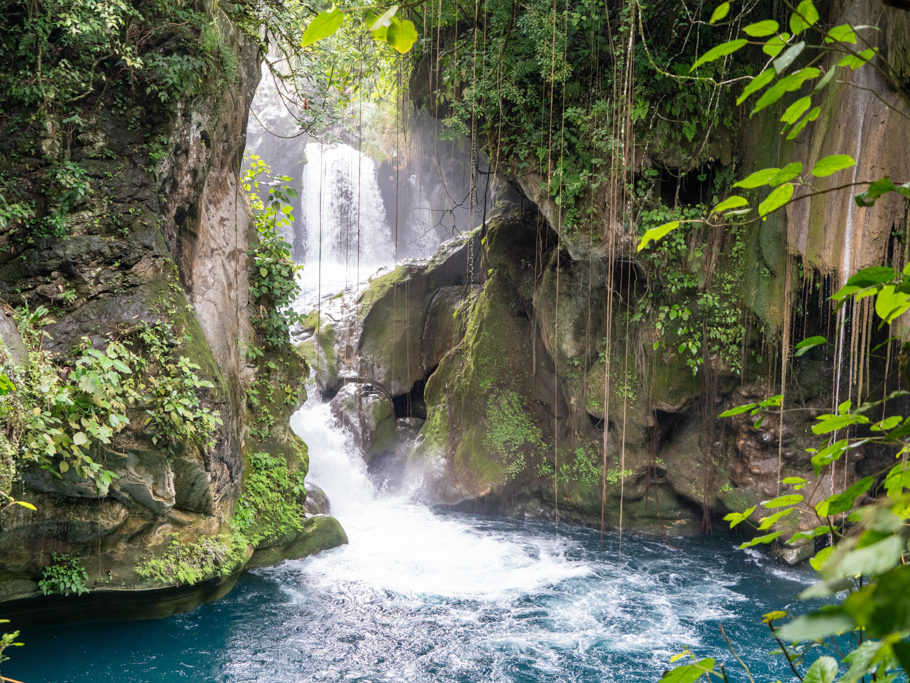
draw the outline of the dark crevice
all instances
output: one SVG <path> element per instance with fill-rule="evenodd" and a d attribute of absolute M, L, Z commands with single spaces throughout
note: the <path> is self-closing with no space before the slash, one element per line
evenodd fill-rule
<path fill-rule="evenodd" d="M 425 420 L 427 415 L 426 404 L 424 398 L 424 392 L 427 380 L 435 372 L 436 366 L 428 371 L 425 377 L 416 381 L 409 392 L 392 397 L 396 418 L 402 418 L 411 417 Z"/>

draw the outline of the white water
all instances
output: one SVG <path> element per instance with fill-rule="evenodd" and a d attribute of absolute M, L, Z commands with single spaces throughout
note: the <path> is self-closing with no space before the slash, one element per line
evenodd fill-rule
<path fill-rule="evenodd" d="M 306 159 L 302 188 L 303 225 L 305 230 L 306 258 L 300 282 L 303 291 L 298 304 L 302 311 L 315 307 L 320 297 L 362 284 L 380 268 L 394 264 L 395 248 L 393 231 L 388 222 L 378 182 L 375 162 L 346 144 L 308 143 L 306 147 Z"/>
<path fill-rule="evenodd" d="M 292 427 L 308 444 L 312 457 L 309 477 L 323 488 L 331 501 L 332 513 L 340 519 L 351 542 L 338 552 L 326 554 L 313 560 L 307 570 L 308 575 L 326 584 L 342 582 L 355 583 L 377 590 L 388 590 L 403 596 L 432 596 L 469 599 L 498 599 L 535 591 L 550 583 L 587 575 L 590 571 L 584 564 L 566 558 L 566 543 L 558 538 L 520 538 L 515 541 L 479 532 L 473 527 L 454 519 L 436 516 L 425 506 L 408 500 L 407 496 L 384 496 L 379 494 L 369 479 L 362 459 L 333 421 L 328 405 L 313 397 L 292 419 Z"/>

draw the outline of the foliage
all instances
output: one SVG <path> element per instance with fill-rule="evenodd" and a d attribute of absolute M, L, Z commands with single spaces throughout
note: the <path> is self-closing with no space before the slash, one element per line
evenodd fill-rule
<path fill-rule="evenodd" d="M 129 413 L 133 408 L 144 407 L 151 428 L 145 434 L 153 444 L 167 446 L 170 451 L 192 445 L 211 448 L 221 417 L 202 402 L 200 395 L 214 385 L 195 374 L 199 367 L 181 356 L 173 357 L 178 343 L 170 323 L 141 324 L 138 329 L 138 339 L 145 348 L 145 356 L 132 351 L 129 341 L 109 341 L 102 350 L 91 347 L 85 339 L 65 364 L 40 345 L 47 334 L 42 328 L 51 321 L 44 306 L 31 311 L 23 309 L 15 313 L 19 330 L 28 348 L 28 358 L 21 368 L 4 349 L 0 346 L 0 369 L 8 379 L 4 396 L 0 394 L 0 416 L 4 417 L 0 441 L 0 479 L 4 484 L 4 497 L 21 464 L 33 463 L 59 477 L 71 473 L 79 478 L 92 480 L 103 490 L 116 475 L 92 457 L 132 422 Z"/>
<path fill-rule="evenodd" d="M 19 636 L 19 630 L 0 634 L 0 664 L 9 660 L 9 657 L 5 655 L 5 650 L 10 647 L 18 646 L 22 646 L 23 642 L 18 642 L 17 639 Z M 6 619 L 0 619 L 0 624 L 5 624 L 10 622 Z"/>
<path fill-rule="evenodd" d="M 302 529 L 303 511 L 300 503 L 306 496 L 303 471 L 291 471 L 285 457 L 262 452 L 248 454 L 248 467 L 244 480 L 244 492 L 238 500 L 231 526 L 246 537 L 250 544 L 255 547 L 264 542 L 272 541 Z"/>
<path fill-rule="evenodd" d="M 62 553 L 52 553 L 52 564 L 45 567 L 38 585 L 44 595 L 81 595 L 88 592 L 87 582 L 88 578 L 87 572 L 79 557 L 75 555 Z"/>
<path fill-rule="evenodd" d="M 516 478 L 525 468 L 527 454 L 541 453 L 546 449 L 540 429 L 529 416 L 523 399 L 513 391 L 503 391 L 490 397 L 486 417 L 486 430 L 484 436 L 484 444 L 487 449 L 506 463 L 508 478 Z"/>
<path fill-rule="evenodd" d="M 364 24 L 377 42 L 385 42 L 401 54 L 409 52 L 419 36 L 412 21 L 396 17 L 400 5 L 393 5 L 379 15 L 369 14 L 365 16 Z M 344 10 L 333 6 L 331 9 L 325 10 L 316 15 L 307 26 L 301 39 L 301 46 L 305 47 L 333 35 L 341 26 L 347 17 L 359 8 Z"/>
<path fill-rule="evenodd" d="M 715 154 L 718 129 L 728 135 L 733 128 L 733 102 L 724 89 L 705 79 L 689 78 L 687 71 L 699 45 L 708 35 L 706 26 L 690 22 L 693 9 L 687 2 L 611 3 L 577 0 L 565 5 L 536 0 L 517 6 L 505 0 L 488 0 L 472 15 L 462 15 L 457 5 L 441 4 L 436 18 L 428 11 L 428 19 L 444 27 L 430 47 L 437 53 L 425 53 L 436 101 L 427 106 L 445 116 L 452 129 L 483 142 L 494 166 L 541 177 L 541 192 L 549 195 L 559 211 L 558 226 L 567 230 L 583 229 L 598 237 L 606 218 L 606 193 L 619 175 L 615 169 L 639 170 L 652 164 L 651 158 L 668 159 L 683 172 L 701 166 Z M 707 66 L 719 81 L 744 72 L 743 65 L 717 62 Z M 633 165 L 623 142 L 634 135 L 637 152 Z"/>
<path fill-rule="evenodd" d="M 779 117 L 786 140 L 793 140 L 821 114 L 821 105 L 816 103 L 840 72 L 845 74 L 870 64 L 888 74 L 874 61 L 880 51 L 863 36 L 875 27 L 844 24 L 828 28 L 824 25 L 812 0 L 803 0 L 796 7 L 790 6 L 788 32 L 774 20 L 768 19 L 743 26 L 742 31 L 746 37 L 733 39 L 709 49 L 689 69 L 712 83 L 713 76 L 700 73 L 700 69 L 751 45 L 761 48 L 765 63 L 759 73 L 749 79 L 737 101 L 738 106 L 757 95 L 750 117 L 782 101 L 792 93 L 794 98 Z M 800 199 L 844 188 L 840 186 L 817 189 L 812 179 L 826 178 L 856 165 L 856 160 L 847 154 L 833 154 L 815 160 L 810 169 L 797 160 L 783 166 L 760 169 L 735 183 L 732 187 L 758 191 L 767 187 L 767 193 L 757 202 L 741 195 L 732 195 L 723 199 L 701 217 L 693 217 L 687 221 L 714 224 L 730 221 L 764 220 L 771 214 Z M 861 181 L 847 183 L 848 187 L 866 186 L 865 191 L 856 195 L 855 200 L 859 207 L 872 206 L 882 195 L 894 193 L 910 199 L 910 179 L 901 185 L 884 176 L 871 182 Z M 651 229 L 643 235 L 638 247 L 639 251 L 677 229 L 682 221 L 671 221 Z"/>
<path fill-rule="evenodd" d="M 136 569 L 137 574 L 143 578 L 160 583 L 175 583 L 179 585 L 193 585 L 214 578 L 227 576 L 239 569 L 245 558 L 246 544 L 244 538 L 220 536 L 203 537 L 192 543 L 182 542 L 178 534 L 170 534 L 162 552 L 159 556 L 146 558 Z"/>
<path fill-rule="evenodd" d="M 652 318 L 656 337 L 652 348 L 679 354 L 695 375 L 707 358 L 711 358 L 715 367 L 741 373 L 741 351 L 746 329 L 741 288 L 745 249 L 743 229 L 734 228 L 707 243 L 696 233 L 674 232 L 642 255 L 653 278 L 649 288 L 638 301 L 633 320 L 639 322 Z M 660 206 L 642 211 L 640 225 L 645 232 L 652 230 L 651 225 L 664 222 L 669 216 L 681 223 L 701 214 L 703 205 L 670 209 Z"/>
<path fill-rule="evenodd" d="M 804 681 L 832 681 L 845 669 L 841 681 L 892 680 L 910 673 L 910 620 L 910 575 L 907 521 L 910 517 L 910 418 L 904 415 L 906 391 L 898 391 L 855 406 L 850 399 L 816 418 L 811 432 L 823 440 L 809 451 L 815 479 L 791 476 L 782 479 L 782 493 L 742 512 L 729 513 L 726 518 L 732 527 L 753 521 L 759 534 L 743 547 L 780 541 L 826 544 L 810 561 L 820 580 L 801 594 L 803 598 L 828 598 L 830 604 L 777 625 L 792 615 L 780 610 L 763 617 L 794 675 Z M 753 108 L 753 114 L 802 88 L 804 81 L 816 81 L 812 92 L 793 101 L 781 117 L 787 139 L 793 139 L 821 110 L 812 100 L 831 82 L 837 69 L 855 70 L 877 55 L 875 47 L 858 52 L 859 32 L 872 27 L 854 27 L 847 24 L 826 29 L 812 0 L 802 0 L 790 13 L 789 32 L 779 33 L 779 23 L 770 20 L 743 28 L 748 37 L 772 37 L 760 44 L 770 60 L 764 71 L 747 86 L 740 101 L 767 87 Z M 898 274 L 888 267 L 871 267 L 854 274 L 832 298 L 840 306 L 875 296 L 875 314 L 883 327 L 910 310 L 910 266 Z M 800 162 L 778 168 L 760 169 L 735 184 L 745 189 L 771 188 L 756 210 L 761 218 L 806 195 L 794 196 L 798 186 L 811 189 Z M 858 448 L 892 450 L 895 463 L 849 482 L 845 462 L 842 486 L 834 475 L 836 466 Z M 698 669 L 686 664 L 667 673 L 662 680 L 728 679 L 723 669 L 716 670 L 712 659 Z M 885 178 L 873 182 L 856 199 L 858 206 L 868 206 L 887 191 L 910 197 L 910 191 Z M 852 157 L 836 154 L 817 160 L 811 168 L 813 177 L 828 177 L 857 163 Z M 750 413 L 760 425 L 762 412 L 780 409 L 782 395 L 727 410 L 722 418 Z M 750 212 L 746 197 L 732 196 L 713 209 L 729 217 Z M 743 47 L 750 41 L 739 39 L 709 50 L 694 66 Z M 786 73 L 808 46 L 806 31 L 816 31 L 815 54 L 803 68 Z M 813 336 L 796 345 L 796 357 L 826 343 L 822 336 Z M 784 535 L 787 519 L 798 519 L 800 530 Z M 831 653 L 818 657 L 800 672 L 820 648 L 830 648 Z M 906 343 L 899 360 L 900 372 L 906 372 Z M 834 57 L 826 72 L 820 66 L 827 56 Z"/>
<path fill-rule="evenodd" d="M 270 169 L 261 158 L 255 155 L 249 155 L 249 169 L 245 175 L 243 185 L 249 196 L 257 231 L 257 241 L 248 252 L 252 261 L 250 292 L 259 309 L 258 315 L 253 319 L 255 326 L 263 336 L 267 348 L 283 348 L 290 345 L 290 334 L 292 326 L 304 318 L 292 308 L 300 290 L 295 276 L 303 268 L 293 261 L 290 245 L 281 234 L 293 225 L 293 211 L 289 201 L 297 192 L 289 186 L 279 184 L 291 181 L 287 176 L 279 176 L 273 180 L 267 180 L 260 177 L 270 173 Z M 264 198 L 259 193 L 267 187 L 267 193 Z"/>

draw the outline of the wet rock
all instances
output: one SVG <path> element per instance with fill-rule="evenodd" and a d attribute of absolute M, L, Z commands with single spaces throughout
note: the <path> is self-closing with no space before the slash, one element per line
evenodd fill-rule
<path fill-rule="evenodd" d="M 325 515 L 330 514 L 331 510 L 330 502 L 324 491 L 318 486 L 310 482 L 306 483 L 307 494 L 306 499 L 302 505 L 307 514 L 312 515 Z"/>
<path fill-rule="evenodd" d="M 355 445 L 361 450 L 368 461 L 376 454 L 388 450 L 394 446 L 396 435 L 396 420 L 393 402 L 386 394 L 371 384 L 353 383 L 342 387 L 330 403 L 332 413 L 352 436 Z"/>

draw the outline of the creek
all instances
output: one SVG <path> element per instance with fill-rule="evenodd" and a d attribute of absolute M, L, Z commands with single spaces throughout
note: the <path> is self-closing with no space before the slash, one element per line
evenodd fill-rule
<path fill-rule="evenodd" d="M 310 399 L 293 418 L 292 425 L 308 444 L 312 462 L 308 478 L 324 489 L 351 542 L 344 547 L 243 575 L 227 598 L 170 618 L 143 622 L 100 622 L 22 629 L 23 648 L 12 651 L 3 673 L 20 681 L 387 681 L 657 681 L 673 656 L 687 646 L 701 656 L 718 656 L 732 673 L 737 667 L 722 638 L 721 625 L 757 680 L 788 679 L 786 662 L 766 654 L 776 646 L 760 623 L 762 613 L 777 609 L 800 609 L 795 596 L 813 580 L 809 569 L 782 567 L 762 553 L 736 551 L 737 541 L 728 535 L 662 538 L 610 533 L 550 522 L 487 517 L 437 509 L 422 503 L 419 482 L 378 485 L 369 477 L 363 458 L 311 386 Z M 399 260 L 387 215 L 361 215 L 351 206 L 382 206 L 375 168 L 348 146 L 308 147 L 303 198 L 304 235 L 288 235 L 306 247 L 300 310 L 308 310 L 329 292 L 361 283 L 377 267 Z M 425 247 L 430 255 L 439 239 Z"/>
<path fill-rule="evenodd" d="M 598 531 L 546 522 L 494 518 L 433 510 L 406 493 L 390 494 L 375 488 L 358 453 L 332 421 L 327 405 L 313 398 L 295 417 L 293 424 L 317 454 L 310 473 L 325 489 L 350 539 L 349 545 L 312 557 L 245 574 L 226 599 L 171 618 L 145 622 L 102 622 L 23 630 L 24 647 L 16 650 L 3 673 L 21 681 L 492 681 L 656 681 L 673 655 L 685 647 L 723 659 L 731 673 L 737 667 L 722 641 L 721 625 L 758 680 L 786 679 L 786 663 L 767 654 L 775 646 L 759 622 L 763 612 L 796 607 L 795 595 L 813 579 L 810 570 L 780 567 L 762 553 L 737 551 L 735 541 L 727 535 L 661 539 L 623 534 L 607 533 L 601 551 Z"/>

